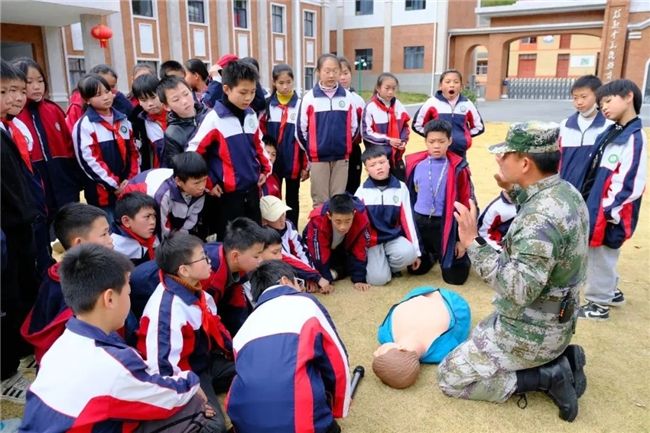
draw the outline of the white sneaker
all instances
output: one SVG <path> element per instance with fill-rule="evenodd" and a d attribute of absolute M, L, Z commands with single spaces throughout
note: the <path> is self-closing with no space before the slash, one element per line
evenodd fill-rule
<path fill-rule="evenodd" d="M 33 355 L 28 355 L 20 360 L 20 365 L 19 363 L 18 371 L 22 372 L 23 373 L 29 373 L 36 374 L 37 366 L 37 364 Z"/>
<path fill-rule="evenodd" d="M 3 381 L 0 386 L 2 394 L 0 399 L 12 402 L 18 404 L 25 404 L 27 390 L 32 383 L 19 372 L 18 371 L 15 375 Z"/>
<path fill-rule="evenodd" d="M 337 280 L 338 278 L 338 273 L 333 269 L 331 269 L 330 272 L 332 276 L 333 280 Z"/>

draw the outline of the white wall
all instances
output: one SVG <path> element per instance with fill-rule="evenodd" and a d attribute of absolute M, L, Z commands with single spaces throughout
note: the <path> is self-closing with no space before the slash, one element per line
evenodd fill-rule
<path fill-rule="evenodd" d="M 378 27 L 384 27 L 384 18 L 385 2 L 382 0 L 374 0 L 373 15 L 355 15 L 355 0 L 336 0 L 331 2 L 329 10 L 329 18 L 333 31 L 336 27 L 337 18 L 336 9 L 336 4 L 342 3 L 344 12 L 343 25 L 344 29 L 354 29 Z M 437 3 L 442 0 L 427 0 L 425 9 L 421 10 L 405 11 L 405 0 L 393 0 L 392 5 L 392 26 L 423 24 L 431 23 L 437 21 Z"/>

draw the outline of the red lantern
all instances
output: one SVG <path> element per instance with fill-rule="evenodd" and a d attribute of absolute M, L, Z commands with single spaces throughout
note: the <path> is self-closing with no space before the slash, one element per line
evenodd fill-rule
<path fill-rule="evenodd" d="M 112 37 L 113 33 L 111 29 L 107 26 L 103 24 L 99 24 L 91 29 L 91 35 L 100 42 L 100 45 L 102 48 L 106 48 L 108 40 Z"/>

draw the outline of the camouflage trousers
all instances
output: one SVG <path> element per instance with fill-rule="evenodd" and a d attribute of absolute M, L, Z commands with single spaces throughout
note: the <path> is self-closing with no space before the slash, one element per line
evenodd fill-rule
<path fill-rule="evenodd" d="M 539 345 L 529 353 L 523 353 L 521 346 L 513 345 L 509 341 L 505 341 L 498 325 L 499 320 L 497 314 L 492 314 L 477 325 L 469 339 L 447 355 L 438 368 L 438 383 L 443 393 L 449 396 L 464 399 L 490 401 L 499 403 L 504 402 L 516 391 L 517 383 L 516 371 L 539 366 L 551 361 L 561 354 L 568 342 L 556 340 L 559 344 L 544 348 L 544 344 Z"/>

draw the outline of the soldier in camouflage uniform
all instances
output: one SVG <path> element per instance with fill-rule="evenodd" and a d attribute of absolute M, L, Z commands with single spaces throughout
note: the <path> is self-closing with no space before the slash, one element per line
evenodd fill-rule
<path fill-rule="evenodd" d="M 520 208 L 503 241 L 503 249 L 500 253 L 479 237 L 476 225 L 476 207 L 473 202 L 470 210 L 456 202 L 460 242 L 466 248 L 475 270 L 496 292 L 493 302 L 495 311 L 477 325 L 468 341 L 459 346 L 444 359 L 438 370 L 439 386 L 446 395 L 467 399 L 505 402 L 512 394 L 538 390 L 546 392 L 560 409 L 560 417 L 568 421 L 575 419 L 578 409 L 577 399 L 587 387 L 584 373 L 585 355 L 581 346 L 569 345 L 576 321 L 579 290 L 585 279 L 589 229 L 587 208 L 579 192 L 556 174 L 560 155 L 557 143 L 559 129 L 556 124 L 529 122 L 511 125 L 505 143 L 489 147 L 491 153 L 496 153 L 501 172 L 494 177 Z"/>

